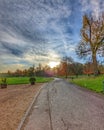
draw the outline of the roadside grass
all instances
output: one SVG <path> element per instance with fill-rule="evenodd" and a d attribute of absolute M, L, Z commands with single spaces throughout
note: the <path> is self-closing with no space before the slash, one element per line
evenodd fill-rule
<path fill-rule="evenodd" d="M 95 76 L 82 76 L 77 78 L 73 77 L 75 78 L 69 82 L 71 82 L 76 84 L 82 87 L 84 87 L 88 89 L 92 90 L 99 93 L 102 93 L 104 88 L 103 87 L 104 83 L 103 85 L 104 77 L 104 75 L 100 75 L 102 76 L 93 77 Z"/>
<path fill-rule="evenodd" d="M 10 85 L 24 84 L 29 84 L 30 83 L 29 80 L 30 77 L 7 77 L 7 84 Z M 43 83 L 48 82 L 53 80 L 53 78 L 51 77 L 36 77 L 36 83 Z M 3 78 L 0 78 L 0 82 L 1 84 L 1 79 Z"/>

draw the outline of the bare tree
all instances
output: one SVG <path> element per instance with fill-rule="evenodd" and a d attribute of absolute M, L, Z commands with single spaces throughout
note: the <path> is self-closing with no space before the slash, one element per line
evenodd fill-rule
<path fill-rule="evenodd" d="M 60 63 L 62 63 L 64 68 L 63 68 L 65 72 L 65 76 L 67 79 L 68 75 L 68 70 L 69 64 L 74 62 L 73 58 L 72 57 L 68 57 L 66 56 L 62 58 L 62 62 Z"/>
<path fill-rule="evenodd" d="M 100 18 L 94 18 L 94 16 L 85 14 L 83 17 L 83 25 L 81 31 L 81 40 L 78 46 L 77 47 L 76 51 L 77 53 L 80 57 L 89 56 L 87 55 L 91 56 L 93 65 L 93 70 L 94 74 L 98 74 L 99 70 L 98 72 L 97 61 L 97 54 L 101 54 L 100 55 L 104 54 L 104 14 L 103 12 L 101 16 L 98 17 Z"/>

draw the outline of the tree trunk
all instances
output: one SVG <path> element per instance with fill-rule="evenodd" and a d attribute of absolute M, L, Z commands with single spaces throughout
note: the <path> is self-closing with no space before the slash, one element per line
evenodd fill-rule
<path fill-rule="evenodd" d="M 96 53 L 94 53 L 92 54 L 93 66 L 93 72 L 96 77 L 98 74 L 99 74 L 97 62 Z"/>
<path fill-rule="evenodd" d="M 68 64 L 66 60 L 66 78 L 68 78 Z"/>

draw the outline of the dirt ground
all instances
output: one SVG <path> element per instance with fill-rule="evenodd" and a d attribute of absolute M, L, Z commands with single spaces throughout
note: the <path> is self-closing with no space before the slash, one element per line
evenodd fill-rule
<path fill-rule="evenodd" d="M 37 84 L 33 86 L 27 85 L 10 85 L 5 89 L 1 89 L 0 87 L 0 130 L 16 130 L 16 129 L 18 126 L 21 120 L 21 119 L 31 103 L 35 95 L 40 88 L 42 84 Z"/>

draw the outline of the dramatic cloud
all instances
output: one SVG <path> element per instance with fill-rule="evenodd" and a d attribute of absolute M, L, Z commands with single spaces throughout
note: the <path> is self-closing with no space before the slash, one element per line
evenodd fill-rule
<path fill-rule="evenodd" d="M 75 45 L 79 42 L 80 38 L 80 34 L 81 22 L 83 13 L 91 11 L 97 18 L 101 11 L 102 12 L 104 8 L 104 4 L 103 0 L 48 0 L 0 0 L 0 72 L 5 71 L 6 71 L 13 68 L 17 69 L 17 67 L 23 68 L 31 66 L 34 64 L 43 63 L 43 64 L 47 63 L 51 60 L 61 61 L 60 60 L 60 58 L 65 55 L 69 56 L 73 55 L 76 60 L 75 49 Z"/>
<path fill-rule="evenodd" d="M 82 5 L 82 11 L 85 12 L 87 11 L 92 13 L 97 19 L 103 10 L 104 12 L 104 1 L 102 0 L 89 0 L 83 1 L 85 0 L 80 0 L 80 1 Z"/>

